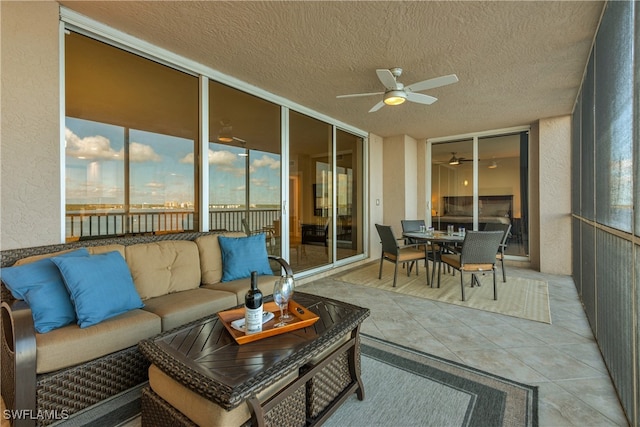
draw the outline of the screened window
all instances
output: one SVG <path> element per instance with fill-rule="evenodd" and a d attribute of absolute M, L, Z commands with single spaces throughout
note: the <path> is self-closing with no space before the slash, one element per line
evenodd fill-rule
<path fill-rule="evenodd" d="M 632 232 L 633 160 L 633 39 L 627 35 L 633 34 L 633 12 L 626 15 L 620 14 L 614 19 L 603 19 L 595 46 L 597 53 L 595 67 L 595 85 L 596 89 L 595 106 L 595 160 L 596 218 L 598 222 L 627 232 Z M 614 11 L 608 16 L 614 16 Z"/>

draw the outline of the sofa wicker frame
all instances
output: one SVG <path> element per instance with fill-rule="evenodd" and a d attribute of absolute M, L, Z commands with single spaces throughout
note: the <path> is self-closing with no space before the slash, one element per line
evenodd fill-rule
<path fill-rule="evenodd" d="M 1 318 L 0 356 L 2 363 L 0 391 L 8 410 L 20 410 L 26 416 L 13 420 L 13 427 L 49 425 L 55 422 L 55 417 L 66 417 L 141 384 L 148 380 L 149 362 L 139 351 L 136 345 L 75 366 L 44 374 L 36 374 L 36 337 L 31 310 L 25 301 L 14 299 L 9 290 L 2 283 L 0 308 Z M 79 241 L 68 243 L 0 251 L 0 267 L 12 266 L 17 260 L 27 257 L 83 247 L 117 244 L 126 246 L 168 240 L 194 240 L 199 237 L 214 234 L 221 234 L 225 231 L 193 232 L 169 234 L 125 236 Z M 273 267 L 280 267 L 287 274 L 293 274 L 291 267 L 285 260 L 277 256 L 269 255 L 269 259 L 274 261 Z"/>

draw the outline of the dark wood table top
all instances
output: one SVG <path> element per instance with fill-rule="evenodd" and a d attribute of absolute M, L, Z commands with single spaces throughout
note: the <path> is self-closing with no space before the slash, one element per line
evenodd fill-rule
<path fill-rule="evenodd" d="M 251 396 L 293 371 L 298 369 L 323 350 L 357 327 L 369 314 L 369 309 L 314 295 L 296 291 L 293 299 L 299 304 L 319 316 L 319 320 L 311 326 L 241 345 L 234 340 L 216 314 L 190 323 L 141 342 L 138 347 L 148 359 L 170 376 L 196 392 L 228 409 L 235 407 Z"/>

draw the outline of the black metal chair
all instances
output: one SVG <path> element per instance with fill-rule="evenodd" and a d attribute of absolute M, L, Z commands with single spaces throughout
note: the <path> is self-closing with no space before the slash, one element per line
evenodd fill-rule
<path fill-rule="evenodd" d="M 472 275 L 471 286 L 481 285 L 475 274 L 491 272 L 493 275 L 494 299 L 497 300 L 497 287 L 495 273 L 495 266 L 497 259 L 496 255 L 502 240 L 503 231 L 467 231 L 461 249 L 460 254 L 441 254 L 441 261 L 455 269 L 460 271 L 460 281 L 461 285 L 462 301 L 465 301 L 464 276 L 463 272 L 470 272 Z"/>
<path fill-rule="evenodd" d="M 398 264 L 416 263 L 416 275 L 418 275 L 418 263 L 415 261 L 423 260 L 427 262 L 427 251 L 424 245 L 417 244 L 399 245 L 391 227 L 386 225 L 376 224 L 375 225 L 381 240 L 382 250 L 379 273 L 379 279 L 381 279 L 383 262 L 386 260 L 395 264 L 393 287 L 396 287 L 396 281 Z M 407 267 L 407 276 L 410 276 L 410 269 Z M 427 277 L 428 275 L 428 267 L 427 269 Z"/>
<path fill-rule="evenodd" d="M 435 268 L 437 263 L 439 263 L 440 250 L 437 245 L 434 249 L 431 244 L 420 239 L 410 238 L 405 238 L 405 244 L 426 244 L 427 256 L 433 263 L 432 278 L 433 281 L 433 272 L 435 272 Z M 403 232 L 403 234 L 407 232 L 419 232 L 423 226 L 426 229 L 425 221 L 420 219 L 421 220 L 401 220 L 401 224 Z M 428 268 L 428 267 L 425 260 L 425 267 Z"/>
<path fill-rule="evenodd" d="M 512 226 L 511 224 L 493 223 L 486 223 L 483 231 L 503 231 L 503 237 L 498 250 L 497 256 L 501 263 L 501 267 L 503 276 L 503 282 L 506 282 L 506 271 L 504 265 L 504 257 L 508 239 L 509 239 Z"/>
<path fill-rule="evenodd" d="M 403 233 L 408 232 L 419 232 L 421 229 L 421 227 L 426 227 L 425 222 L 424 220 L 401 220 L 401 224 L 403 232 Z M 406 243 L 416 243 L 411 241 L 413 239 L 405 239 L 409 241 Z"/>

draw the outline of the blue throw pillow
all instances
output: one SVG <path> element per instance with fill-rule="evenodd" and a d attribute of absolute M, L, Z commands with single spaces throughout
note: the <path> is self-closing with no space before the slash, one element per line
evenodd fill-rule
<path fill-rule="evenodd" d="M 35 330 L 42 334 L 61 327 L 74 323 L 76 319 L 76 315 L 68 293 L 62 283 L 63 290 L 61 291 L 53 286 L 39 286 L 28 290 L 25 294 L 25 300 L 31 309 Z"/>
<path fill-rule="evenodd" d="M 52 259 L 59 269 L 74 305 L 79 327 L 84 328 L 94 325 L 102 321 L 134 309 L 143 307 L 143 304 L 135 288 L 131 274 L 125 260 L 119 252 L 115 251 L 83 258 L 70 258 L 56 257 Z"/>
<path fill-rule="evenodd" d="M 218 237 L 222 255 L 223 273 L 221 281 L 225 282 L 250 277 L 252 271 L 256 271 L 260 275 L 272 275 L 273 273 L 270 266 L 266 249 L 266 242 L 264 232 L 250 236 L 237 238 L 221 236 Z"/>
<path fill-rule="evenodd" d="M 35 330 L 39 333 L 45 333 L 57 328 L 73 323 L 76 319 L 74 307 L 57 266 L 52 262 L 52 258 L 46 258 L 31 263 L 0 269 L 2 280 L 15 298 L 25 300 L 28 304 L 32 312 Z M 89 257 L 89 253 L 85 247 L 78 250 L 59 255 L 62 258 Z"/>
<path fill-rule="evenodd" d="M 58 269 L 52 261 L 53 258 L 45 258 L 40 260 L 18 266 L 2 268 L 0 274 L 2 280 L 11 292 L 14 298 L 24 300 L 26 292 L 33 288 L 46 285 L 51 286 L 63 286 L 60 289 L 66 292 L 62 278 Z M 59 255 L 56 257 L 90 257 L 86 248 L 82 248 L 77 250 Z"/>

